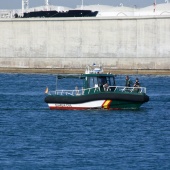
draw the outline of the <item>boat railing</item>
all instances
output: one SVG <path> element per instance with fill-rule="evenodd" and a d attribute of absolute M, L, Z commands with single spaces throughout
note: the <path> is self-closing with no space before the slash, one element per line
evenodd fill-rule
<path fill-rule="evenodd" d="M 146 93 L 146 87 L 132 87 L 118 86 L 110 86 L 109 85 L 108 90 L 111 89 L 113 89 L 114 87 L 114 91 L 123 92 L 128 92 L 135 93 L 133 92 L 142 93 Z"/>
<path fill-rule="evenodd" d="M 74 96 L 83 95 L 84 94 L 84 90 L 82 89 L 80 90 L 60 90 L 50 91 L 49 94 L 51 95 L 55 95 L 68 96 Z"/>
<path fill-rule="evenodd" d="M 144 87 L 133 87 L 117 86 L 110 86 L 106 88 L 97 87 L 93 88 L 82 89 L 78 90 L 79 89 L 75 90 L 61 90 L 49 91 L 48 95 L 53 95 L 70 96 L 75 96 L 91 94 L 102 92 L 119 92 L 136 93 L 146 93 L 146 88 Z"/>

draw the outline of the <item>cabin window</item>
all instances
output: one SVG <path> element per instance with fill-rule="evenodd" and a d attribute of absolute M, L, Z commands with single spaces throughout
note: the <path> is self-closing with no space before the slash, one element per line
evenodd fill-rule
<path fill-rule="evenodd" d="M 90 77 L 89 82 L 89 88 L 98 87 L 98 85 L 97 78 L 95 77 Z"/>
<path fill-rule="evenodd" d="M 87 85 L 84 85 L 88 88 L 91 88 L 98 87 L 102 86 L 107 83 L 109 86 L 115 86 L 115 81 L 114 76 L 112 77 L 98 76 L 100 77 L 90 77 L 86 78 L 87 84 L 85 83 Z"/>
<path fill-rule="evenodd" d="M 112 77 L 98 77 L 98 84 L 99 86 L 103 85 L 107 83 L 109 86 L 115 86 L 115 81 L 114 76 Z"/>
<path fill-rule="evenodd" d="M 115 86 L 116 84 L 115 85 L 115 80 L 114 76 L 112 77 L 110 77 L 110 84 L 108 85 L 112 86 Z"/>
<path fill-rule="evenodd" d="M 106 77 L 98 77 L 98 84 L 99 86 L 103 85 L 107 83 Z"/>
<path fill-rule="evenodd" d="M 106 77 L 107 83 L 110 87 L 111 84 L 110 77 Z"/>

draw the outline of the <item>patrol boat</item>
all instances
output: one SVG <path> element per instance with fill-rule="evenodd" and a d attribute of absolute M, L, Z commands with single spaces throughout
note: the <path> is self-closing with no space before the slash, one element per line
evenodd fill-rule
<path fill-rule="evenodd" d="M 64 90 L 46 91 L 47 95 L 45 98 L 45 102 L 49 104 L 48 105 L 51 110 L 57 109 L 64 110 L 75 110 L 96 109 L 106 109 L 110 110 L 129 109 L 138 109 L 144 103 L 149 101 L 149 97 L 146 93 L 146 87 L 134 87 L 116 86 L 115 75 L 108 73 L 103 73 L 102 67 L 95 67 L 95 68 L 88 66 L 84 74 L 58 74 L 56 79 L 71 78 L 79 78 L 83 80 L 83 85 L 82 89 L 76 88 L 72 90 Z"/>

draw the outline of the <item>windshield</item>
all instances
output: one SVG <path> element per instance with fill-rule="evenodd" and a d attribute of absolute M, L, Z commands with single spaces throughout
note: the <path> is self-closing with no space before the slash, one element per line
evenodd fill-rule
<path fill-rule="evenodd" d="M 89 77 L 88 79 L 87 88 L 99 87 L 102 86 L 107 83 L 109 86 L 115 86 L 115 80 L 114 76 L 112 77 L 101 76 L 97 77 Z"/>

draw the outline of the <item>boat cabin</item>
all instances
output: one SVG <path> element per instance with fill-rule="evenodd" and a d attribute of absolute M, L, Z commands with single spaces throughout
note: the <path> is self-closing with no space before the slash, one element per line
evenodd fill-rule
<path fill-rule="evenodd" d="M 100 88 L 104 86 L 114 86 L 116 85 L 115 80 L 115 76 L 112 74 L 102 74 L 98 73 L 100 74 L 84 74 L 83 76 L 85 77 L 84 82 L 84 89 L 91 88 L 95 88 L 100 87 Z"/>
<path fill-rule="evenodd" d="M 114 91 L 115 89 L 116 84 L 115 81 L 115 76 L 113 74 L 109 73 L 103 73 L 103 69 L 101 68 L 90 69 L 88 66 L 88 68 L 84 74 L 61 74 L 57 75 L 57 79 L 68 78 L 79 78 L 83 80 L 83 84 L 82 91 L 83 89 L 82 93 L 85 94 L 101 92 L 106 91 Z M 76 85 L 75 89 L 78 90 L 78 88 Z"/>

